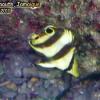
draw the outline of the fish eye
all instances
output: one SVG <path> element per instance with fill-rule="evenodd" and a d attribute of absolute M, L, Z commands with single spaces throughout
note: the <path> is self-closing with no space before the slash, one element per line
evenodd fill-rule
<path fill-rule="evenodd" d="M 46 34 L 50 34 L 54 33 L 54 27 L 53 26 L 51 27 L 49 26 L 45 28 L 45 32 Z"/>
<path fill-rule="evenodd" d="M 46 31 L 46 33 L 52 33 L 54 30 L 51 28 L 47 28 Z"/>

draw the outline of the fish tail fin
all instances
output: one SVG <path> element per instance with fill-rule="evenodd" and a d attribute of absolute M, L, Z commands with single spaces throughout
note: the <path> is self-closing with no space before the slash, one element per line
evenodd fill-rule
<path fill-rule="evenodd" d="M 79 78 L 79 76 L 78 64 L 77 60 L 74 56 L 74 60 L 71 70 L 67 71 L 67 72 L 77 78 L 78 76 Z"/>

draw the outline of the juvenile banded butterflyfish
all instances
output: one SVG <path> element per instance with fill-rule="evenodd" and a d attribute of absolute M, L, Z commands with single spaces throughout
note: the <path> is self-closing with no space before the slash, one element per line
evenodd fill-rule
<path fill-rule="evenodd" d="M 74 45 L 72 45 L 74 40 L 74 33 L 70 30 L 69 29 L 57 28 L 54 26 L 50 25 L 46 27 L 45 27 L 43 31 L 39 34 L 32 33 L 29 37 L 29 41 L 28 41 L 30 46 L 31 46 L 32 49 L 41 54 L 48 59 L 44 60 L 46 61 L 41 61 L 36 63 L 36 65 L 47 68 L 57 68 L 64 71 L 65 70 L 66 70 L 68 74 L 69 73 L 75 77 L 78 77 L 79 75 L 78 67 L 78 63 L 76 58 L 75 55 L 75 51 L 76 49 Z"/>

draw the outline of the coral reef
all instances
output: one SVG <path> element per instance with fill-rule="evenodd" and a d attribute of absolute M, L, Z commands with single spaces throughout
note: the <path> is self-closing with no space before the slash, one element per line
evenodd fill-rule
<path fill-rule="evenodd" d="M 29 1 L 24 0 L 20 0 L 18 1 L 29 2 L 27 1 L 32 2 L 37 1 L 41 3 L 41 7 L 36 9 L 28 8 L 17 8 L 15 7 L 11 13 L 12 14 L 1 14 L 0 17 L 0 99 L 4 100 L 8 99 L 9 100 L 61 100 L 100 100 L 100 78 L 96 79 L 100 74 L 100 18 L 100 1 L 98 0 L 27 0 Z M 38 55 L 33 51 L 31 49 L 28 44 L 28 36 L 33 33 L 38 33 L 42 32 L 43 28 L 48 25 L 52 25 L 51 24 L 56 26 L 57 27 L 68 28 L 74 31 L 77 37 L 76 43 L 77 51 L 76 55 L 78 59 L 79 65 L 80 78 L 76 79 L 70 76 L 65 74 L 65 77 L 62 78 L 62 71 L 61 71 L 57 69 L 53 69 L 47 70 L 49 69 L 38 68 L 38 67 L 34 65 L 34 62 L 40 59 L 40 55 Z M 97 74 L 93 80 L 88 79 L 83 77 L 87 77 L 91 74 L 97 73 Z M 8 0 L 0 0 L 0 2 L 11 2 Z M 16 2 L 16 0 L 11 1 Z M 84 81 L 81 80 L 83 79 Z"/>

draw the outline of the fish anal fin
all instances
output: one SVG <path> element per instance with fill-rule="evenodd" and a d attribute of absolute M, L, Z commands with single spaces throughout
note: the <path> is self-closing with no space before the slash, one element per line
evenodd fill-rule
<path fill-rule="evenodd" d="M 49 62 L 38 62 L 37 65 L 38 65 L 45 68 L 54 68 L 54 66 Z"/>
<path fill-rule="evenodd" d="M 77 78 L 78 76 L 79 78 L 79 76 L 78 64 L 77 60 L 74 56 L 74 62 L 72 66 L 71 70 L 67 71 L 67 72 Z"/>

